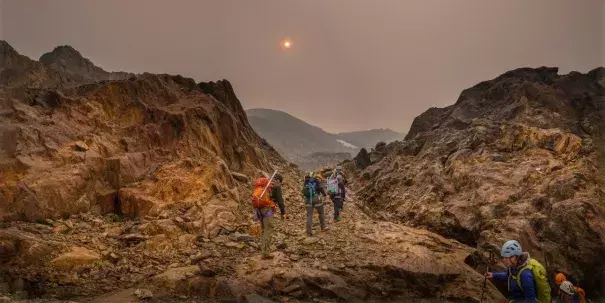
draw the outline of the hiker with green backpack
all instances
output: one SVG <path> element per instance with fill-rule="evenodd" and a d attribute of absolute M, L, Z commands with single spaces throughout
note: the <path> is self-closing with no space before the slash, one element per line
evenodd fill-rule
<path fill-rule="evenodd" d="M 497 273 L 487 272 L 485 277 L 498 281 L 507 282 L 509 293 L 509 302 L 531 302 L 550 303 L 551 299 L 551 290 L 547 278 L 546 270 L 537 260 L 530 258 L 529 253 L 523 252 L 519 243 L 513 239 L 505 243 L 502 248 L 501 253 L 504 263 L 508 268 L 507 272 L 499 272 Z"/>

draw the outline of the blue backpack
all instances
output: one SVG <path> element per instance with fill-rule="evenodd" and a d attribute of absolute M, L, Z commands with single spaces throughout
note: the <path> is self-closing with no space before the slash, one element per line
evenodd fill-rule
<path fill-rule="evenodd" d="M 307 200 L 308 198 L 308 203 L 311 203 L 313 199 L 314 198 L 318 196 L 317 192 L 317 188 L 318 184 L 316 179 L 312 178 L 308 178 L 310 179 L 306 180 L 303 189 L 303 195 Z"/>

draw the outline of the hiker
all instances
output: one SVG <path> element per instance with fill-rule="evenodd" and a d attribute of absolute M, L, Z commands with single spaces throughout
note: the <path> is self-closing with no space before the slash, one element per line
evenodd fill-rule
<path fill-rule="evenodd" d="M 558 301 L 568 303 L 585 303 L 586 301 L 584 295 L 580 296 L 580 295 L 576 290 L 576 289 L 571 282 L 567 281 L 564 281 L 560 284 L 559 289 L 559 296 Z"/>
<path fill-rule="evenodd" d="M 322 200 L 322 196 L 326 196 L 326 192 L 320 182 L 315 176 L 314 172 L 309 172 L 305 177 L 302 191 L 305 202 L 307 209 L 307 213 L 306 232 L 307 236 L 312 236 L 312 228 L 313 216 L 314 208 L 318 212 L 321 230 L 325 231 L 329 229 L 325 224 L 324 209 L 324 204 Z"/>
<path fill-rule="evenodd" d="M 276 172 L 271 179 L 265 178 L 260 178 L 256 180 L 252 196 L 252 202 L 255 213 L 255 218 L 260 221 L 261 227 L 261 245 L 262 259 L 271 259 L 274 257 L 270 252 L 274 228 L 273 216 L 276 211 L 277 207 L 276 203 L 271 198 L 271 194 L 273 191 L 272 185 L 273 181 L 277 175 L 281 178 Z"/>
<path fill-rule="evenodd" d="M 344 203 L 346 199 L 346 186 L 348 183 L 348 181 L 342 169 L 342 166 L 337 166 L 335 172 L 336 177 L 340 176 L 341 177 L 341 181 L 339 184 L 341 192 L 341 199 L 340 210 L 342 213 L 342 211 L 344 207 Z"/>
<path fill-rule="evenodd" d="M 345 190 L 344 179 L 342 175 L 334 173 L 328 180 L 328 193 L 333 203 L 334 207 L 334 221 L 339 223 L 340 219 L 340 214 L 345 196 Z"/>
<path fill-rule="evenodd" d="M 347 185 L 348 183 L 348 182 L 342 168 L 342 166 L 337 166 L 335 171 L 337 175 L 341 175 L 342 176 L 344 180 L 344 184 Z"/>
<path fill-rule="evenodd" d="M 550 288 L 546 276 L 546 270 L 537 260 L 530 258 L 529 253 L 522 251 L 521 246 L 516 240 L 511 240 L 502 245 L 501 254 L 504 263 L 508 268 L 507 272 L 501 272 L 495 273 L 489 272 L 485 273 L 487 278 L 499 281 L 505 281 L 508 283 L 509 297 L 509 302 L 533 302 L 550 303 Z"/>
<path fill-rule="evenodd" d="M 282 188 L 283 178 L 280 173 L 276 173 L 274 177 L 273 181 L 271 185 L 272 189 L 270 196 L 272 201 L 276 202 L 278 206 L 280 211 L 281 219 L 287 219 L 287 215 L 285 207 Z"/>
<path fill-rule="evenodd" d="M 567 301 L 566 298 L 567 296 L 571 300 L 571 297 L 577 297 L 578 301 L 577 302 L 586 303 L 585 292 L 582 288 L 574 286 L 571 282 L 567 281 L 566 276 L 562 273 L 558 273 L 555 277 L 555 282 L 558 287 L 559 285 L 558 294 L 558 298 L 563 302 L 575 302 L 577 301 Z M 563 290 L 563 284 L 566 284 L 565 288 L 567 289 L 568 286 L 571 285 L 573 292 L 573 294 Z"/>

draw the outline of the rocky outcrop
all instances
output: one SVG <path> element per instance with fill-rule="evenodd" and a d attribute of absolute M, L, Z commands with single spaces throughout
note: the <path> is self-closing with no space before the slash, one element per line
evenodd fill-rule
<path fill-rule="evenodd" d="M 26 90 L 23 98 L 0 94 L 3 114 L 0 118 L 0 131 L 5 139 L 1 145 L 2 182 L 0 188 L 0 213 L 5 220 L 18 220 L 54 219 L 68 215 L 92 211 L 99 214 L 114 213 L 134 218 L 160 214 L 162 210 L 176 203 L 206 205 L 221 195 L 228 195 L 237 204 L 237 187 L 241 185 L 232 178 L 231 171 L 257 176 L 260 170 L 270 171 L 269 158 L 279 156 L 261 140 L 247 124 L 243 110 L 234 94 L 220 100 L 203 92 L 193 80 L 177 76 L 147 74 L 125 80 L 95 83 L 71 87 Z M 6 66 L 19 65 L 13 60 L 3 60 Z M 222 81 L 222 87 L 231 87 L 227 81 Z"/>
<path fill-rule="evenodd" d="M 63 74 L 67 77 L 74 79 L 81 83 L 108 80 L 119 80 L 128 78 L 134 76 L 134 74 L 122 72 L 108 72 L 99 67 L 95 66 L 89 59 L 83 57 L 80 53 L 72 47 L 67 45 L 56 47 L 52 52 L 46 53 L 40 57 L 39 62 Z"/>
<path fill-rule="evenodd" d="M 464 91 L 454 105 L 441 109 L 432 108 L 415 119 L 405 141 L 387 144 L 385 153 L 372 152 L 370 156 L 360 155 L 356 158 L 359 178 L 368 177 L 364 184 L 358 182 L 360 197 L 366 206 L 390 220 L 427 228 L 442 235 L 479 248 L 498 246 L 508 239 L 519 239 L 526 250 L 541 261 L 547 260 L 552 273 L 560 271 L 578 278 L 594 297 L 598 295 L 605 280 L 604 274 L 605 234 L 604 186 L 603 146 L 605 107 L 605 71 L 602 67 L 586 74 L 574 73 L 558 76 L 556 68 L 515 69 Z M 368 158 L 378 159 L 366 168 Z"/>
<path fill-rule="evenodd" d="M 25 87 L 32 88 L 55 87 L 60 87 L 75 82 L 71 79 L 67 78 L 56 71 L 47 67 L 39 62 L 32 60 L 25 56 L 21 55 L 10 45 L 5 40 L 0 40 L 0 90 L 4 85 L 4 89 L 10 88 L 17 89 Z"/>

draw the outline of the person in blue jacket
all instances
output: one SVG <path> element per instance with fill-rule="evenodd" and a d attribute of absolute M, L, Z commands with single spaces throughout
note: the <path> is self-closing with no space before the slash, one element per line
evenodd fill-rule
<path fill-rule="evenodd" d="M 533 303 L 538 302 L 537 297 L 534 276 L 531 270 L 526 270 L 521 273 L 520 278 L 520 287 L 516 280 L 515 280 L 519 269 L 527 265 L 530 259 L 529 253 L 523 252 L 519 243 L 514 240 L 509 240 L 503 246 L 501 252 L 503 262 L 508 268 L 507 272 L 500 272 L 494 273 L 490 272 L 486 273 L 486 277 L 497 281 L 507 281 L 509 294 L 509 302 L 522 303 L 529 302 Z"/>

